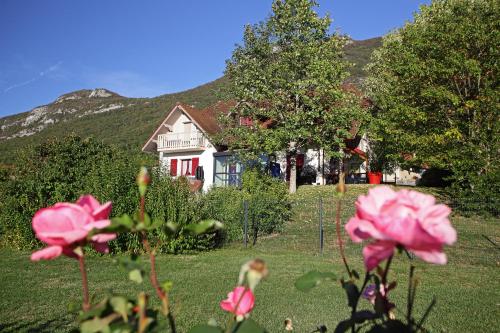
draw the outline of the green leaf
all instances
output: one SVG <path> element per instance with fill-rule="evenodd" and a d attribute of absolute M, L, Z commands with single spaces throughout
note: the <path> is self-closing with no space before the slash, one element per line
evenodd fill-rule
<path fill-rule="evenodd" d="M 129 304 L 128 300 L 124 297 L 120 296 L 115 296 L 110 299 L 110 303 L 116 313 L 119 313 L 122 317 L 124 321 L 128 321 L 128 311 L 130 307 Z"/>
<path fill-rule="evenodd" d="M 129 279 L 139 284 L 143 282 L 143 275 L 141 270 L 137 269 L 134 269 L 129 272 Z"/>
<path fill-rule="evenodd" d="M 165 225 L 166 228 L 165 229 L 166 232 L 172 235 L 175 235 L 177 232 L 179 228 L 179 226 L 173 222 L 172 221 L 168 221 Z"/>
<path fill-rule="evenodd" d="M 252 319 L 246 319 L 239 325 L 236 331 L 238 333 L 266 333 L 267 331 L 259 325 Z"/>
<path fill-rule="evenodd" d="M 154 218 L 151 224 L 147 228 L 147 230 L 154 230 L 160 228 L 165 224 L 163 220 L 156 218 Z"/>
<path fill-rule="evenodd" d="M 99 229 L 99 232 L 123 232 L 130 231 L 133 227 L 134 222 L 133 221 L 129 215 L 125 214 L 120 217 L 115 217 L 111 219 L 111 223 L 108 227 L 101 229 Z"/>
<path fill-rule="evenodd" d="M 295 287 L 300 291 L 307 292 L 325 280 L 336 280 L 336 275 L 332 272 L 328 272 L 310 271 L 297 279 L 295 283 Z"/>
<path fill-rule="evenodd" d="M 109 327 L 107 321 L 103 319 L 99 318 L 93 318 L 95 319 L 85 321 L 81 324 L 80 329 L 81 333 L 94 333 L 101 332 L 105 333 L 109 332 Z"/>
<path fill-rule="evenodd" d="M 198 325 L 189 330 L 188 333 L 221 333 L 223 332 L 220 328 L 208 325 Z"/>
<path fill-rule="evenodd" d="M 203 220 L 198 223 L 192 224 L 187 225 L 185 228 L 189 231 L 197 235 L 202 234 L 207 232 L 211 232 L 222 228 L 224 226 L 219 221 L 213 220 Z"/>

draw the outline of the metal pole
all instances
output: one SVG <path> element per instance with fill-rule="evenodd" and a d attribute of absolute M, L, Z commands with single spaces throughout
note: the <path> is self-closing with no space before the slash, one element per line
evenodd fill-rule
<path fill-rule="evenodd" d="M 321 195 L 319 198 L 319 237 L 320 253 L 322 256 L 323 252 L 323 203 Z"/>
<path fill-rule="evenodd" d="M 244 207 L 244 242 L 245 248 L 247 248 L 248 234 L 248 203 L 245 199 L 243 203 Z"/>

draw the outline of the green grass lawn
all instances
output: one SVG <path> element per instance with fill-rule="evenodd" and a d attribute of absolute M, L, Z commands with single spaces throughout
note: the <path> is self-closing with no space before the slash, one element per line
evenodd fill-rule
<path fill-rule="evenodd" d="M 235 285 L 240 265 L 252 258 L 259 257 L 267 261 L 270 271 L 269 278 L 257 287 L 253 318 L 273 332 L 283 332 L 283 320 L 291 317 L 296 332 L 311 332 L 319 324 L 325 324 L 332 332 L 337 322 L 348 317 L 348 310 L 343 290 L 338 283 L 331 282 L 322 284 L 308 293 L 298 292 L 293 285 L 295 279 L 309 270 L 333 271 L 345 276 L 337 250 L 334 231 L 332 187 L 312 187 L 304 186 L 294 195 L 293 218 L 282 234 L 260 238 L 256 246 L 245 249 L 239 242 L 222 249 L 195 255 L 164 255 L 158 257 L 159 280 L 169 279 L 175 282 L 171 295 L 179 332 L 186 332 L 189 327 L 206 322 L 213 317 L 219 322 L 226 322 L 227 316 L 217 305 Z M 500 328 L 500 248 L 500 225 L 498 219 L 468 218 L 454 215 L 451 220 L 460 235 L 457 244 L 446 249 L 449 260 L 448 266 L 436 266 L 416 260 L 417 273 L 420 278 L 415 312 L 418 318 L 435 295 L 438 303 L 428 319 L 427 327 L 434 332 L 498 332 Z M 0 277 L 0 331 L 65 332 L 74 328 L 75 313 L 68 313 L 68 303 L 81 301 L 80 278 L 76 261 L 66 258 L 36 263 L 29 262 L 29 253 L 3 249 L 1 254 Z M 91 291 L 99 299 L 110 291 L 133 295 L 143 287 L 128 282 L 126 273 L 115 264 L 116 256 L 88 257 L 88 272 Z M 395 316 L 402 317 L 405 310 L 405 297 L 409 262 L 403 255 L 394 259 L 392 278 L 400 283 L 390 295 L 399 308 Z M 354 213 L 354 198 L 367 190 L 366 184 L 349 186 L 344 204 L 343 223 Z M 325 249 L 322 256 L 318 251 L 318 216 L 317 205 L 319 194 L 323 197 L 325 228 Z M 347 254 L 353 267 L 362 272 L 361 246 L 347 242 Z M 361 301 L 362 307 L 370 307 L 366 301 Z M 152 288 L 146 283 L 147 290 L 153 295 Z"/>

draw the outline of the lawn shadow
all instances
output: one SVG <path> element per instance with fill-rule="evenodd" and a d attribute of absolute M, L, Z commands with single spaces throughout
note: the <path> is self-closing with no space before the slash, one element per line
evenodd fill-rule
<path fill-rule="evenodd" d="M 69 331 L 69 325 L 74 320 L 66 318 L 52 318 L 54 319 L 46 320 L 28 321 L 18 322 L 16 321 L 8 323 L 0 323 L 0 332 L 5 333 L 23 332 L 30 333 L 46 333 L 53 332 L 64 327 L 68 328 Z"/>

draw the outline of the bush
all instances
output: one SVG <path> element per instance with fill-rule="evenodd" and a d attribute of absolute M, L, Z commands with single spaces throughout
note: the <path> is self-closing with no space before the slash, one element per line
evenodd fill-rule
<path fill-rule="evenodd" d="M 286 184 L 269 176 L 264 174 L 255 168 L 245 170 L 242 177 L 242 188 L 240 189 L 234 187 L 214 188 L 202 197 L 202 216 L 205 218 L 213 218 L 223 222 L 225 227 L 221 239 L 222 242 L 228 242 L 243 239 L 243 229 L 244 213 L 243 202 L 248 201 L 248 212 L 249 234 L 256 230 L 260 234 L 268 234 L 281 231 L 284 224 L 290 217 L 290 204 L 287 191 Z"/>
<path fill-rule="evenodd" d="M 85 139 L 75 136 L 69 136 L 62 139 L 53 139 L 36 146 L 28 147 L 19 152 L 15 165 L 9 170 L 11 176 L 3 178 L 0 193 L 0 226 L 4 245 L 8 245 L 17 248 L 31 248 L 38 243 L 31 230 L 31 219 L 35 212 L 41 208 L 53 205 L 58 202 L 75 202 L 82 194 L 91 193 L 100 201 L 113 201 L 113 215 L 125 213 L 136 207 L 137 197 L 135 186 L 135 175 L 140 164 L 140 157 L 127 154 L 113 147 L 91 138 Z"/>
<path fill-rule="evenodd" d="M 258 221 L 258 229 L 263 233 L 268 234 L 281 231 L 285 222 L 289 220 L 290 216 L 290 205 L 287 188 L 285 183 L 261 172 L 258 168 L 252 168 L 245 171 L 242 178 L 242 189 L 245 198 L 249 203 L 249 209 L 250 221 Z"/>
<path fill-rule="evenodd" d="M 220 243 L 229 242 L 243 239 L 243 229 L 242 225 L 243 221 L 243 196 L 241 190 L 235 187 L 216 187 L 212 189 L 202 197 L 202 203 L 201 208 L 203 218 L 212 218 L 224 223 L 224 228 L 219 237 Z"/>
<path fill-rule="evenodd" d="M 198 196 L 190 191 L 188 180 L 183 177 L 174 180 L 170 177 L 161 174 L 160 169 L 152 173 L 152 182 L 146 197 L 146 211 L 154 217 L 166 222 L 171 221 L 179 226 L 179 233 L 175 239 L 167 242 L 167 235 L 159 231 L 153 235 L 164 241 L 158 250 L 163 253 L 180 253 L 190 251 L 194 251 L 207 250 L 216 247 L 218 243 L 214 234 L 208 234 L 195 236 L 185 231 L 184 227 L 189 224 L 198 222 L 201 216 L 199 208 L 199 200 Z"/>
<path fill-rule="evenodd" d="M 113 201 L 112 217 L 135 213 L 139 200 L 139 196 L 135 182 L 137 171 L 146 158 L 147 164 L 152 165 L 153 161 L 142 155 L 133 155 L 91 138 L 85 139 L 75 136 L 69 136 L 62 139 L 54 139 L 33 147 L 29 147 L 20 152 L 14 167 L 10 168 L 1 167 L 0 176 L 0 234 L 3 246 L 8 246 L 20 249 L 29 249 L 41 245 L 34 237 L 31 226 L 31 220 L 36 211 L 43 207 L 51 206 L 58 202 L 75 202 L 81 195 L 89 193 L 96 197 L 100 202 Z M 182 228 L 187 224 L 196 222 L 198 217 L 197 197 L 191 193 L 185 180 L 174 181 L 158 172 L 153 172 L 151 185 L 148 195 L 146 209 L 152 217 L 177 223 L 181 229 L 177 238 L 159 248 L 159 252 L 169 252 L 176 253 L 192 250 L 206 249 L 214 246 L 214 235 L 196 237 L 187 235 Z M 136 234 L 124 234 L 110 244 L 111 252 L 139 251 L 142 246 Z M 165 235 L 159 233 L 153 236 L 165 239 Z"/>

